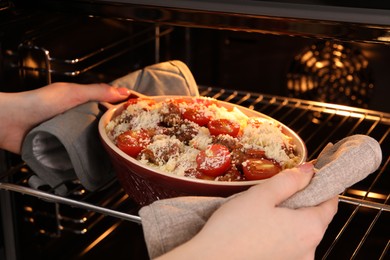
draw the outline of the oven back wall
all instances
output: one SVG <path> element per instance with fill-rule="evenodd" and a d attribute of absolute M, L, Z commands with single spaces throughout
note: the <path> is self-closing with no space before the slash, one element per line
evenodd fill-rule
<path fill-rule="evenodd" d="M 292 72 L 295 57 L 299 56 L 312 46 L 323 44 L 327 40 L 312 39 L 308 38 L 276 35 L 205 29 L 191 29 L 191 49 L 193 54 L 191 58 L 191 67 L 198 84 L 218 86 L 224 88 L 245 90 L 284 96 L 291 95 L 296 97 L 309 99 L 308 96 L 292 94 L 287 87 L 288 74 Z M 364 78 L 355 83 L 357 89 L 353 90 L 359 95 L 365 95 L 366 98 L 363 105 L 356 102 L 344 102 L 345 105 L 349 105 L 387 112 L 390 112 L 390 104 L 386 100 L 390 95 L 390 68 L 387 63 L 390 57 L 390 46 L 370 43 L 346 43 L 329 41 L 333 44 L 339 44 L 345 47 L 344 60 L 352 59 L 352 63 L 356 62 L 353 57 L 356 53 L 348 54 L 350 49 L 362 55 L 367 61 L 367 67 L 364 72 Z M 361 84 L 366 81 L 373 83 L 369 93 L 365 93 Z M 323 101 L 331 103 L 337 103 L 338 99 L 329 97 Z M 334 95 L 348 95 L 344 91 L 337 88 Z M 322 77 L 329 77 L 332 73 L 336 73 L 335 69 L 326 72 Z M 353 73 L 357 66 L 355 68 L 343 69 L 343 73 Z M 307 75 L 319 76 L 315 73 L 304 68 Z M 328 80 L 325 84 L 325 88 L 331 89 L 332 82 Z M 352 95 L 344 98 L 346 100 L 352 100 Z M 323 78 L 316 78 L 319 83 Z M 311 94 L 310 99 L 317 98 Z"/>
<path fill-rule="evenodd" d="M 390 46 L 377 44 L 329 42 L 359 51 L 367 61 L 363 79 L 346 90 L 342 81 L 334 81 L 339 84 L 333 88 L 332 73 L 339 73 L 335 67 L 320 75 L 303 66 L 304 78 L 311 75 L 321 88 L 315 88 L 309 96 L 300 89 L 292 91 L 288 87 L 288 77 L 295 68 L 296 58 L 312 47 L 322 43 L 326 40 L 288 36 L 199 28 L 172 27 L 172 31 L 161 37 L 158 48 L 154 40 L 154 25 L 149 23 L 135 23 L 131 21 L 99 20 L 95 18 L 77 18 L 67 19 L 67 14 L 56 15 L 50 14 L 40 14 L 36 9 L 33 13 L 25 14 L 19 13 L 12 24 L 15 30 L 9 30 L 11 18 L 3 20 L 1 28 L 2 54 L 1 89 L 12 87 L 15 90 L 29 89 L 33 86 L 44 85 L 45 82 L 34 83 L 19 77 L 17 65 L 23 59 L 19 44 L 30 41 L 38 47 L 46 48 L 55 59 L 62 61 L 78 58 L 74 53 L 83 53 L 81 47 L 96 45 L 97 51 L 101 46 L 105 47 L 108 35 L 103 32 L 110 26 L 124 36 L 119 39 L 110 38 L 113 44 L 117 44 L 119 40 L 129 37 L 128 46 L 134 45 L 149 37 L 148 42 L 122 54 L 76 76 L 66 76 L 52 75 L 52 81 L 76 81 L 86 83 L 93 81 L 109 81 L 152 63 L 169 59 L 179 59 L 185 61 L 192 71 L 199 85 L 208 85 L 230 89 L 245 90 L 275 95 L 288 96 L 367 108 L 386 112 L 390 111 L 390 103 L 386 100 L 390 93 L 390 67 L 386 65 L 390 57 Z M 51 45 L 42 39 L 63 37 L 67 35 L 77 35 L 77 39 L 73 37 L 66 40 L 59 40 L 62 44 Z M 77 34 L 77 30 L 88 27 L 88 19 L 92 26 L 102 26 L 102 29 L 97 29 L 88 33 Z M 59 34 L 55 31 L 69 27 L 73 32 Z M 353 73 L 356 66 L 350 71 L 344 68 L 342 77 L 348 78 L 348 73 Z M 92 39 L 91 33 L 94 39 L 94 44 L 77 44 L 77 40 L 82 43 Z M 78 64 L 71 63 L 72 69 L 83 71 Z M 362 97 L 362 102 L 354 102 L 355 96 Z M 76 19 L 80 20 L 81 27 L 73 24 Z M 51 20 L 54 25 L 60 28 L 55 30 L 50 25 Z M 118 44 L 118 54 L 124 48 Z M 111 55 L 106 52 L 94 56 Z M 330 62 L 331 65 L 337 66 L 336 62 Z M 99 36 L 104 43 L 99 44 Z M 46 75 L 40 73 L 45 81 Z M 47 16 L 51 19 L 41 19 Z M 45 30 L 39 31 L 39 26 Z M 332 57 L 326 59 L 332 61 Z M 26 84 L 20 88 L 20 84 Z M 145 33 L 140 34 L 144 29 Z M 52 67 L 53 70 L 59 67 Z"/>

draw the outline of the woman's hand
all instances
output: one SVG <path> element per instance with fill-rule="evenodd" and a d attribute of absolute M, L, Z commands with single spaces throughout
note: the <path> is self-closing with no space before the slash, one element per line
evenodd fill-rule
<path fill-rule="evenodd" d="M 314 259 L 315 250 L 322 238 L 328 225 L 337 211 L 337 201 L 336 197 L 315 207 L 301 208 L 296 210 L 278 207 L 279 204 L 301 189 L 308 185 L 313 175 L 313 164 L 304 164 L 298 168 L 285 170 L 261 184 L 255 186 L 225 204 L 213 214 L 202 230 L 190 241 L 166 254 L 161 258 L 174 259 L 298 259 Z"/>
<path fill-rule="evenodd" d="M 38 89 L 24 92 L 12 93 L 0 93 L 0 120 L 1 124 L 0 133 L 0 148 L 16 153 L 20 153 L 21 145 L 24 138 L 28 131 L 40 123 L 49 119 L 74 107 L 89 101 L 96 101 L 117 102 L 125 99 L 131 94 L 130 90 L 123 88 L 117 88 L 104 84 L 90 84 L 86 85 L 71 83 L 55 83 Z"/>

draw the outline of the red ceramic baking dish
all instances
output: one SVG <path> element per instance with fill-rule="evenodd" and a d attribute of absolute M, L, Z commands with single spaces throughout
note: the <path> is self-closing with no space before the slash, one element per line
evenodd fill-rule
<path fill-rule="evenodd" d="M 110 158 L 119 181 L 126 193 L 136 202 L 141 206 L 149 204 L 156 200 L 181 196 L 217 196 L 226 197 L 245 190 L 254 185 L 263 182 L 263 180 L 247 181 L 233 181 L 229 182 L 223 181 L 205 180 L 180 176 L 158 170 L 145 165 L 125 153 L 116 146 L 110 139 L 107 134 L 105 129 L 107 124 L 115 117 L 123 111 L 125 102 L 117 105 L 110 105 L 105 104 L 108 108 L 99 121 L 99 132 L 102 143 Z M 307 150 L 305 145 L 301 138 L 291 129 L 279 122 L 266 115 L 250 109 L 223 101 L 218 101 L 219 105 L 223 106 L 230 109 L 234 107 L 238 108 L 241 112 L 250 117 L 257 117 L 264 118 L 275 121 L 283 128 L 283 132 L 291 137 L 296 147 L 296 151 L 299 157 L 299 165 L 307 160 Z M 153 99 L 157 102 L 168 99 L 183 98 L 182 96 L 154 96 L 149 98 Z M 146 97 L 140 94 L 139 96 Z"/>

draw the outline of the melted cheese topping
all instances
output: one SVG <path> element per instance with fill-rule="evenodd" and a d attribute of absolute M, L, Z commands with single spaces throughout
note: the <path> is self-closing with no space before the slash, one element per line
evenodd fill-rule
<path fill-rule="evenodd" d="M 291 153 L 287 154 L 286 150 L 295 148 L 291 142 L 292 138 L 284 134 L 280 126 L 273 121 L 261 118 L 256 118 L 257 124 L 250 124 L 248 116 L 235 107 L 231 110 L 213 103 L 200 112 L 214 119 L 223 118 L 233 120 L 240 123 L 241 129 L 241 134 L 236 138 L 242 146 L 243 149 L 259 149 L 264 151 L 267 158 L 270 158 L 276 161 L 284 168 L 289 168 L 295 165 L 299 158 Z M 152 138 L 152 142 L 146 147 L 157 157 L 162 158 L 169 152 L 169 160 L 158 160 L 158 163 L 150 163 L 146 157 L 142 155 L 139 159 L 140 162 L 163 171 L 179 175 L 184 177 L 186 169 L 197 168 L 196 157 L 199 152 L 206 149 L 209 145 L 213 143 L 213 139 L 208 128 L 199 126 L 195 123 L 191 122 L 191 126 L 196 128 L 197 131 L 186 144 L 180 141 L 176 136 L 172 136 L 159 133 Z M 111 121 L 106 127 L 106 131 L 110 139 L 115 143 L 117 136 L 129 129 L 139 130 L 142 129 L 158 129 L 163 119 L 163 114 L 170 114 L 167 104 L 172 101 L 168 100 L 151 105 L 147 102 L 140 102 L 130 105 L 118 116 Z M 183 102 L 177 104 L 182 114 L 188 107 L 194 105 Z M 180 126 L 182 133 L 187 133 L 188 124 L 184 124 Z"/>

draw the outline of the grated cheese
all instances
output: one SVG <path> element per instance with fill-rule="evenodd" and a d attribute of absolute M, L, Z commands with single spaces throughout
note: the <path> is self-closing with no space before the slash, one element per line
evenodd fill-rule
<path fill-rule="evenodd" d="M 154 163 L 150 162 L 144 153 L 137 159 L 142 163 L 154 168 L 167 172 L 181 176 L 185 176 L 188 169 L 197 169 L 196 157 L 200 151 L 206 150 L 209 145 L 213 143 L 213 137 L 207 127 L 183 119 L 182 124 L 175 127 L 167 127 L 163 130 L 155 132 L 151 142 L 145 149 L 151 151 L 156 159 Z M 240 135 L 234 138 L 230 136 L 221 136 L 221 140 L 234 140 L 240 143 L 243 151 L 250 149 L 256 149 L 264 151 L 266 157 L 274 160 L 280 164 L 282 168 L 291 167 L 295 165 L 299 158 L 293 154 L 285 152 L 295 148 L 291 142 L 292 138 L 286 135 L 281 131 L 281 127 L 273 121 L 261 118 L 256 118 L 256 124 L 251 123 L 252 118 L 250 118 L 237 108 L 228 109 L 213 103 L 199 112 L 214 119 L 229 119 L 240 123 Z M 129 105 L 122 113 L 107 124 L 106 131 L 109 138 L 115 143 L 117 137 L 122 133 L 129 129 L 138 130 L 142 129 L 155 131 L 160 128 L 163 121 L 163 115 L 167 115 L 171 113 L 167 104 L 172 101 L 168 100 L 164 102 L 159 102 L 154 104 L 144 101 Z M 176 104 L 182 114 L 190 105 L 197 109 L 198 112 L 200 107 L 190 103 L 183 102 Z M 176 131 L 176 136 L 171 133 L 167 134 L 163 131 Z M 181 138 L 187 139 L 187 142 L 181 141 Z"/>

